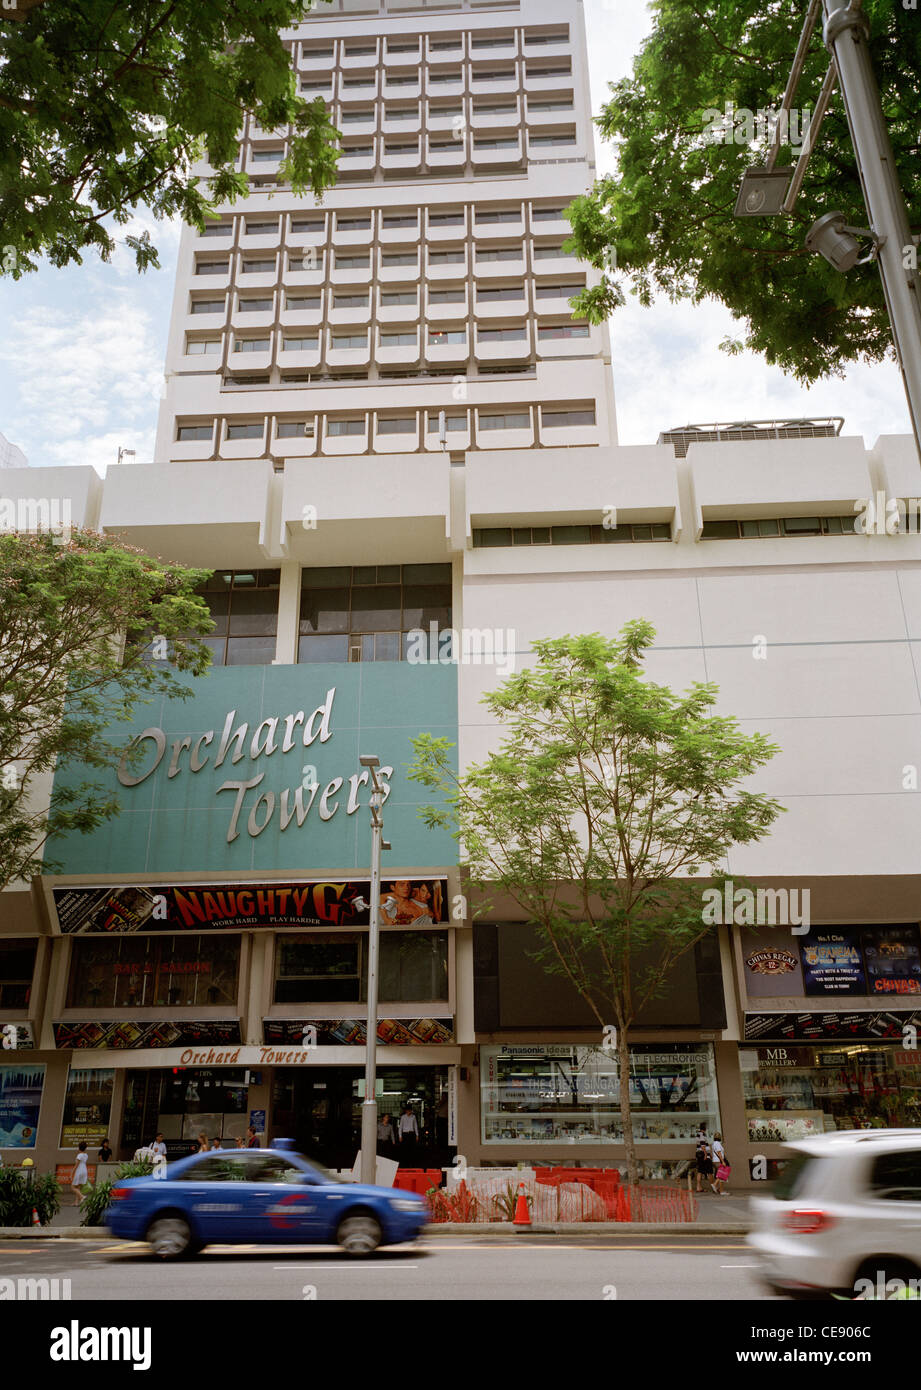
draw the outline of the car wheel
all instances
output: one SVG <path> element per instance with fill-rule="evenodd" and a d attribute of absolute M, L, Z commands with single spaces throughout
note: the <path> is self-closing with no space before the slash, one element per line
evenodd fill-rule
<path fill-rule="evenodd" d="M 344 1217 L 337 1230 L 336 1237 L 337 1244 L 349 1255 L 362 1255 L 371 1253 L 381 1244 L 382 1232 L 379 1222 L 369 1213 L 357 1213 Z"/>
<path fill-rule="evenodd" d="M 871 1297 L 878 1298 L 881 1291 L 885 1297 L 886 1286 L 892 1281 L 898 1281 L 909 1288 L 918 1283 L 918 1269 L 908 1262 L 891 1257 L 881 1257 L 875 1260 L 865 1261 L 858 1271 L 849 1295 L 853 1298 L 867 1295 L 867 1280 L 872 1283 Z"/>
<path fill-rule="evenodd" d="M 162 1259 L 178 1259 L 187 1254 L 195 1253 L 195 1246 L 187 1220 L 178 1215 L 169 1215 L 156 1218 L 147 1229 L 146 1238 L 150 1244 L 155 1255 Z"/>

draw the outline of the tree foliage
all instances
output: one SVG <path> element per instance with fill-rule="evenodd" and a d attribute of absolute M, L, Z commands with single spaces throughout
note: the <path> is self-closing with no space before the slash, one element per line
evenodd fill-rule
<path fill-rule="evenodd" d="M 89 778 L 67 786 L 59 778 L 48 802 L 44 781 L 57 768 L 80 764 L 100 770 L 115 767 L 127 741 L 117 727 L 130 718 L 136 705 L 159 696 L 186 698 L 193 692 L 177 679 L 176 671 L 200 676 L 210 664 L 210 653 L 200 636 L 214 629 L 209 609 L 193 591 L 211 572 L 160 561 L 106 536 L 74 529 L 69 539 L 46 532 L 0 534 L 0 891 L 13 882 L 59 867 L 39 853 L 49 836 L 91 831 L 120 811 L 117 799 L 102 783 Z M 149 659 L 151 634 L 160 639 L 165 661 L 155 664 Z"/>
<path fill-rule="evenodd" d="M 609 85 L 612 94 L 597 121 L 603 136 L 616 144 L 618 169 L 571 205 L 572 249 L 605 272 L 603 281 L 571 301 L 578 312 L 599 323 L 625 302 L 625 289 L 647 307 L 657 292 L 698 303 L 709 297 L 723 302 L 743 326 L 742 335 L 721 345 L 730 352 L 752 349 L 806 384 L 856 361 L 876 362 L 891 354 L 891 337 L 878 270 L 872 262 L 843 276 L 803 245 L 815 218 L 834 209 L 862 228 L 868 221 L 840 94 L 836 90 L 793 215 L 738 219 L 732 214 L 744 169 L 762 163 L 768 147 L 767 122 L 755 123 L 756 114 L 780 105 L 807 7 L 802 0 L 655 0 L 655 28 L 637 56 L 631 77 Z M 913 232 L 921 231 L 921 14 L 889 0 L 865 0 L 863 8 L 871 23 L 871 52 Z M 793 107 L 811 111 L 830 57 L 822 42 L 819 23 Z M 713 112 L 725 113 L 730 104 L 729 139 L 715 138 Z M 803 133 L 805 114 L 791 122 L 787 134 L 795 138 Z M 789 143 L 781 151 L 778 165 L 796 163 Z"/>
<path fill-rule="evenodd" d="M 105 219 L 125 224 L 136 208 L 146 206 L 159 218 L 177 216 L 200 229 L 213 205 L 246 195 L 247 175 L 235 169 L 244 112 L 251 111 L 265 130 L 291 126 L 292 140 L 280 174 L 296 192 L 320 194 L 336 181 L 337 135 L 322 97 L 308 102 L 298 94 L 290 55 L 279 32 L 297 23 L 307 7 L 302 0 L 235 0 L 231 3 L 202 3 L 198 0 L 43 0 L 23 10 L 0 9 L 0 269 L 18 278 L 45 254 L 56 267 L 79 261 L 92 246 L 108 261 L 115 244 Z M 156 249 L 146 233 L 128 239 L 140 271 L 158 263 Z M 203 181 L 191 173 L 194 162 L 203 158 L 214 168 L 213 176 Z"/>
<path fill-rule="evenodd" d="M 595 634 L 534 642 L 536 663 L 485 696 L 482 702 L 503 728 L 498 749 L 459 775 L 452 773 L 447 740 L 424 734 L 415 739 L 411 778 L 440 793 L 441 800 L 420 812 L 429 826 L 451 826 L 460 842 L 463 870 L 481 897 L 480 916 L 500 894 L 512 897 L 536 926 L 544 968 L 568 980 L 590 1007 L 600 1026 L 616 1023 L 620 1066 L 620 1103 L 629 1172 L 636 1172 L 629 1102 L 628 1031 L 650 1000 L 661 992 L 675 963 L 713 928 L 703 922 L 702 887 L 722 880 L 730 847 L 760 840 L 783 807 L 743 784 L 778 751 L 762 734 L 743 735 L 732 718 L 713 713 L 719 692 L 714 684 L 695 683 L 682 695 L 644 678 L 643 661 L 656 636 L 650 623 L 641 620 L 628 623 L 615 641 Z"/>

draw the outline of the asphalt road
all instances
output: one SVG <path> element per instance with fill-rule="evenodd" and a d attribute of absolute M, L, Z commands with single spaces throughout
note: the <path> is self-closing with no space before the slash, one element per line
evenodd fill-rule
<path fill-rule="evenodd" d="M 153 1258 L 145 1245 L 102 1240 L 0 1241 L 0 1276 L 69 1279 L 71 1300 L 141 1299 L 154 1301 L 189 1300 L 354 1300 L 417 1301 L 476 1300 L 736 1301 L 756 1299 L 776 1302 L 759 1284 L 754 1259 L 739 1236 L 558 1238 L 522 1237 L 516 1239 L 460 1236 L 422 1240 L 414 1245 L 382 1250 L 355 1260 L 330 1247 L 210 1247 L 193 1260 L 167 1264 Z"/>

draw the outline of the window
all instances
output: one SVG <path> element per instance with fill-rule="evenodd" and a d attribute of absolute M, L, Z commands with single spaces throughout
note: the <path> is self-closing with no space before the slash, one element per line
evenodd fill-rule
<path fill-rule="evenodd" d="M 217 300 L 192 300 L 190 310 L 192 314 L 208 314 L 213 313 L 224 314 L 226 301 L 222 298 Z"/>
<path fill-rule="evenodd" d="M 439 304 L 466 303 L 466 290 L 462 288 L 449 288 L 451 289 L 436 290 L 430 289 L 428 293 L 428 302 L 431 304 Z"/>
<path fill-rule="evenodd" d="M 404 305 L 416 306 L 418 297 L 416 290 L 406 290 L 404 291 L 383 291 L 381 295 L 381 306 L 390 307 Z"/>
<path fill-rule="evenodd" d="M 213 223 L 205 226 L 200 235 L 207 237 L 229 236 L 233 232 L 232 223 L 227 222 L 221 223 Z"/>
<path fill-rule="evenodd" d="M 245 259 L 242 261 L 241 270 L 243 274 L 269 274 L 274 273 L 276 266 L 275 258 L 267 259 Z"/>
<path fill-rule="evenodd" d="M 368 933 L 363 931 L 341 932 L 289 933 L 276 939 L 275 982 L 274 1003 L 363 1002 L 366 998 Z M 416 929 L 411 931 L 383 930 L 380 936 L 379 991 L 381 1002 L 443 1001 L 448 998 L 447 932 Z M 419 892 L 423 885 L 413 885 L 414 891 Z"/>
<path fill-rule="evenodd" d="M 455 345 L 465 345 L 467 340 L 466 329 L 441 330 L 429 328 L 428 342 L 430 346 Z"/>
<path fill-rule="evenodd" d="M 370 269 L 370 258 L 368 254 L 362 255 L 344 255 L 337 253 L 335 263 L 336 269 Z"/>
<path fill-rule="evenodd" d="M 250 570 L 218 571 L 198 591 L 206 601 L 216 625 L 214 631 L 202 640 L 212 651 L 214 665 L 269 665 L 275 658 L 280 570 Z"/>
<path fill-rule="evenodd" d="M 418 343 L 417 333 L 415 331 L 409 332 L 382 332 L 380 336 L 380 345 L 387 348 L 407 346 L 416 347 Z"/>
<path fill-rule="evenodd" d="M 358 88 L 371 86 L 375 84 L 375 78 L 374 74 L 365 74 L 352 77 L 347 77 L 343 78 L 342 83 L 343 88 Z"/>
<path fill-rule="evenodd" d="M 869 1184 L 872 1195 L 879 1200 L 921 1202 L 921 1150 L 910 1150 L 880 1155 L 873 1162 Z"/>
<path fill-rule="evenodd" d="M 530 412 L 511 412 L 503 414 L 487 414 L 480 412 L 478 419 L 479 428 L 483 430 L 528 429 L 531 424 Z"/>
<path fill-rule="evenodd" d="M 253 149 L 250 154 L 253 162 L 263 163 L 276 162 L 282 159 L 284 155 L 284 150 L 283 149 Z"/>
<path fill-rule="evenodd" d="M 529 142 L 531 146 L 570 145 L 574 145 L 576 142 L 575 134 L 571 132 L 562 132 L 560 133 L 539 136 L 532 134 L 529 135 Z"/>
<path fill-rule="evenodd" d="M 376 44 L 366 45 L 367 44 L 358 45 L 349 45 L 347 44 L 344 49 L 344 58 L 352 58 L 360 56 L 376 55 Z"/>
<path fill-rule="evenodd" d="M 325 225 L 324 219 L 322 218 L 293 218 L 291 224 L 291 231 L 296 234 L 313 233 L 323 232 Z"/>
<path fill-rule="evenodd" d="M 788 536 L 808 536 L 854 534 L 854 516 L 766 518 L 755 519 L 705 520 L 700 539 L 774 538 Z"/>
<path fill-rule="evenodd" d="M 339 334 L 333 333 L 331 337 L 331 347 L 334 349 L 344 349 L 367 348 L 367 333 L 363 333 Z"/>
<path fill-rule="evenodd" d="M 268 338 L 252 338 L 250 339 L 237 339 L 234 343 L 234 352 L 266 352 L 270 350 L 272 341 Z"/>
<path fill-rule="evenodd" d="M 463 74 L 459 71 L 437 73 L 431 72 L 428 75 L 429 85 L 453 83 L 454 82 L 461 83 Z"/>
<path fill-rule="evenodd" d="M 430 41 L 429 48 L 431 52 L 455 50 L 461 48 L 462 40 L 458 37 L 434 41 Z"/>
<path fill-rule="evenodd" d="M 199 425 L 178 426 L 177 437 L 178 441 L 185 442 L 211 442 L 213 435 L 213 424 L 203 424 Z"/>
<path fill-rule="evenodd" d="M 284 438 L 314 437 L 314 423 L 301 420 L 294 421 L 279 421 L 277 427 L 276 438 Z"/>
<path fill-rule="evenodd" d="M 537 221 L 560 220 L 563 216 L 563 211 L 562 207 L 541 207 L 537 208 L 532 208 L 532 220 Z"/>
<path fill-rule="evenodd" d="M 0 1007 L 11 1009 L 25 1009 L 29 1003 L 37 950 L 37 941 L 33 939 L 0 938 Z"/>
<path fill-rule="evenodd" d="M 228 273 L 229 265 L 228 261 L 226 260 L 197 261 L 195 269 L 196 275 L 216 275 Z"/>
<path fill-rule="evenodd" d="M 491 548 L 524 545 L 631 543 L 671 540 L 671 529 L 668 523 L 623 523 L 610 529 L 599 525 L 499 528 L 475 528 L 473 535 L 473 548 Z"/>
<path fill-rule="evenodd" d="M 345 436 L 356 436 L 363 435 L 367 429 L 364 418 L 356 419 L 342 419 L 338 420 L 332 419 L 327 422 L 327 434 L 334 437 Z"/>
<path fill-rule="evenodd" d="M 477 333 L 478 341 L 483 342 L 493 342 L 524 341 L 528 335 L 524 325 L 507 328 L 479 328 Z"/>
<path fill-rule="evenodd" d="M 268 312 L 273 310 L 275 300 L 271 297 L 265 297 L 263 298 L 249 298 L 245 299 L 241 298 L 238 302 L 238 307 L 241 312 Z"/>
<path fill-rule="evenodd" d="M 240 943 L 239 935 L 189 933 L 180 935 L 121 935 L 114 937 L 79 937 L 74 940 L 68 983 L 67 1007 L 84 1009 L 131 1008 L 236 1004 Z"/>
<path fill-rule="evenodd" d="M 418 75 L 401 75 L 385 74 L 385 80 L 387 87 L 393 87 L 414 85 L 418 85 L 419 81 Z"/>
<path fill-rule="evenodd" d="M 274 235 L 278 233 L 278 224 L 277 219 L 273 221 L 259 221 L 247 222 L 245 225 L 245 235 L 249 236 L 254 235 Z"/>
<path fill-rule="evenodd" d="M 243 423 L 232 423 L 227 426 L 227 440 L 262 439 L 264 434 L 264 425 L 260 422 L 245 422 Z"/>
<path fill-rule="evenodd" d="M 367 292 L 362 293 L 348 294 L 336 294 L 334 298 L 334 309 L 342 309 L 351 307 L 368 308 L 369 296 Z"/>
<path fill-rule="evenodd" d="M 373 122 L 374 118 L 374 113 L 373 109 L 361 109 L 363 110 L 343 111 L 340 118 L 342 124 L 364 122 Z"/>
<path fill-rule="evenodd" d="M 538 101 L 528 100 L 528 112 L 531 113 L 560 110 L 571 111 L 574 109 L 571 101 Z"/>
<path fill-rule="evenodd" d="M 419 145 L 418 140 L 411 143 L 386 140 L 384 147 L 384 153 L 388 155 L 400 156 L 411 155 L 418 155 L 419 149 Z"/>
<path fill-rule="evenodd" d="M 411 633 L 421 631 L 428 635 L 433 622 L 438 630 L 451 626 L 451 567 L 448 563 L 315 568 L 303 570 L 300 616 L 299 662 L 403 660 Z"/>
<path fill-rule="evenodd" d="M 568 29 L 562 31 L 546 34 L 526 35 L 524 41 L 526 46 L 536 46 L 550 44 L 566 43 L 569 39 L 569 34 Z"/>
<path fill-rule="evenodd" d="M 543 259 L 570 256 L 572 253 L 565 250 L 562 245 L 557 246 L 534 246 L 534 259 Z"/>
<path fill-rule="evenodd" d="M 419 46 L 417 39 L 410 42 L 402 42 L 388 41 L 386 50 L 387 54 L 418 53 Z"/>
<path fill-rule="evenodd" d="M 590 335 L 590 329 L 588 324 L 565 324 L 559 325 L 542 326 L 538 328 L 538 339 L 542 341 L 569 339 L 587 339 Z"/>
<path fill-rule="evenodd" d="M 519 140 L 517 136 L 502 138 L 474 138 L 474 148 L 486 150 L 514 149 L 518 149 L 520 144 Z"/>
<path fill-rule="evenodd" d="M 453 264 L 465 264 L 466 254 L 465 249 L 459 248 L 455 249 L 442 251 L 429 251 L 428 260 L 430 265 Z"/>
<path fill-rule="evenodd" d="M 386 268 L 398 266 L 405 266 L 409 265 L 416 266 L 418 262 L 418 253 L 414 251 L 412 252 L 383 252 L 381 260 L 382 267 Z"/>
<path fill-rule="evenodd" d="M 355 145 L 342 148 L 342 158 L 373 158 L 374 150 L 373 142 L 367 144 Z"/>
<path fill-rule="evenodd" d="M 416 431 L 417 425 L 415 415 L 406 417 L 380 417 L 377 422 L 377 434 L 410 434 Z"/>
<path fill-rule="evenodd" d="M 337 216 L 336 227 L 337 231 L 346 232 L 363 231 L 370 230 L 371 225 L 371 221 L 370 217 L 364 218 L 359 217 L 351 218 Z"/>
<path fill-rule="evenodd" d="M 525 76 L 529 79 L 543 79 L 551 77 L 567 76 L 571 76 L 571 64 L 567 64 L 553 67 L 545 66 L 527 67 Z"/>
<path fill-rule="evenodd" d="M 386 107 L 385 112 L 385 120 L 390 121 L 419 120 L 419 111 L 418 106 L 412 106 L 403 108 L 393 107 Z M 412 217 L 411 221 L 414 225 L 416 219 Z M 387 225 L 386 217 L 383 225 Z M 401 222 L 396 225 L 404 225 Z"/>
<path fill-rule="evenodd" d="M 321 300 L 319 295 L 295 295 L 287 294 L 285 300 L 285 310 L 299 311 L 320 310 Z"/>
<path fill-rule="evenodd" d="M 507 248 L 489 249 L 477 248 L 476 256 L 478 261 L 488 263 L 507 261 L 518 261 L 523 260 L 524 256 L 523 248 Z"/>
<path fill-rule="evenodd" d="M 525 292 L 523 286 L 497 287 L 488 288 L 477 286 L 477 298 L 478 302 L 522 301 L 525 297 Z"/>
<path fill-rule="evenodd" d="M 473 114 L 476 116 L 491 114 L 504 115 L 513 115 L 517 114 L 517 104 L 513 103 L 495 103 L 475 102 L 473 108 Z"/>
<path fill-rule="evenodd" d="M 545 427 L 556 428 L 561 428 L 577 426 L 594 426 L 596 422 L 595 412 L 593 408 L 578 410 L 550 410 L 543 408 L 541 414 L 542 423 Z"/>
<path fill-rule="evenodd" d="M 392 229 L 408 227 L 414 228 L 418 227 L 418 213 L 401 213 L 399 214 L 384 214 L 382 224 L 383 229 Z"/>
<path fill-rule="evenodd" d="M 468 427 L 467 416 L 462 414 L 452 415 L 446 415 L 445 420 L 446 432 L 465 432 Z M 437 414 L 430 414 L 427 427 L 427 434 L 437 433 L 439 429 L 439 420 Z"/>
<path fill-rule="evenodd" d="M 312 351 L 318 349 L 318 336 L 305 337 L 287 336 L 283 338 L 283 351 Z"/>
<path fill-rule="evenodd" d="M 479 82 L 504 81 L 514 81 L 516 76 L 514 68 L 504 70 L 491 70 L 473 71 L 472 76 L 473 81 Z"/>
<path fill-rule="evenodd" d="M 499 210 L 475 211 L 475 218 L 477 223 L 486 225 L 490 224 L 517 223 L 521 222 L 521 213 L 519 208 L 509 210 Z"/>
<path fill-rule="evenodd" d="M 483 37 L 472 37 L 470 42 L 472 49 L 477 49 L 490 48 L 504 46 L 511 46 L 514 42 L 514 37 L 510 35 L 504 36 L 491 35 Z"/>
<path fill-rule="evenodd" d="M 464 212 L 435 213 L 430 212 L 428 220 L 430 226 L 463 226 L 465 222 Z"/>
<path fill-rule="evenodd" d="M 202 339 L 188 338 L 186 345 L 186 355 L 215 355 L 220 353 L 221 347 L 221 339 Z"/>
<path fill-rule="evenodd" d="M 568 299 L 572 297 L 584 288 L 584 281 L 564 284 L 537 284 L 535 288 L 535 297 L 539 299 L 564 297 Z"/>

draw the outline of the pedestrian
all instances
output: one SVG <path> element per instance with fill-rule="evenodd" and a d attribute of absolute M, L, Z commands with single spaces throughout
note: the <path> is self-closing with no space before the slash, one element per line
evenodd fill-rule
<path fill-rule="evenodd" d="M 391 1114 L 385 1113 L 379 1120 L 377 1128 L 377 1150 L 386 1157 L 390 1157 L 394 1151 L 396 1140 L 396 1136 Z"/>
<path fill-rule="evenodd" d="M 163 1134 L 158 1131 L 154 1143 L 150 1145 L 150 1151 L 157 1159 L 166 1157 L 167 1153 L 167 1149 L 163 1138 Z"/>
<path fill-rule="evenodd" d="M 210 1142 L 204 1132 L 200 1132 L 198 1139 L 198 1152 L 201 1153 L 209 1151 L 211 1147 Z"/>
<path fill-rule="evenodd" d="M 731 1195 L 723 1189 L 723 1184 L 728 1181 L 731 1171 L 722 1141 L 720 1133 L 715 1133 L 710 1145 L 713 1165 L 715 1166 L 715 1179 L 711 1184 L 712 1190 L 718 1195 Z"/>
<path fill-rule="evenodd" d="M 398 1122 L 398 1130 L 399 1144 L 408 1158 L 414 1150 L 419 1138 L 419 1130 L 416 1116 L 411 1105 L 407 1104 L 403 1109 Z"/>
<path fill-rule="evenodd" d="M 88 1160 L 87 1145 L 86 1141 L 81 1141 L 78 1146 L 77 1158 L 73 1171 L 71 1181 L 71 1188 L 75 1195 L 74 1206 L 79 1208 L 83 1199 L 82 1187 L 89 1182 L 87 1164 Z"/>
<path fill-rule="evenodd" d="M 712 1184 L 712 1176 L 714 1171 L 710 1145 L 705 1134 L 699 1131 L 697 1136 L 694 1160 L 694 1170 L 696 1177 L 696 1190 L 699 1194 L 702 1189 L 702 1179 Z"/>
<path fill-rule="evenodd" d="M 257 1132 L 254 1126 L 250 1125 L 248 1128 L 248 1135 L 246 1145 L 249 1148 L 259 1148 L 260 1144 Z"/>
<path fill-rule="evenodd" d="M 98 1160 L 103 1163 L 108 1163 L 111 1159 L 112 1155 L 112 1151 L 107 1136 L 98 1151 Z"/>
<path fill-rule="evenodd" d="M 215 1137 L 212 1142 L 210 1147 L 212 1151 L 220 1150 L 222 1149 L 222 1145 L 220 1137 L 216 1136 Z"/>

